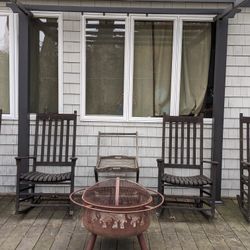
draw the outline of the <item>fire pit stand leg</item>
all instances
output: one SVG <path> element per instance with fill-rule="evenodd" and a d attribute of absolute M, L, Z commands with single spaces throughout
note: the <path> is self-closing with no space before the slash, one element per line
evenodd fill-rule
<path fill-rule="evenodd" d="M 141 248 L 141 250 L 148 250 L 147 244 L 146 243 L 145 238 L 143 234 L 144 233 L 137 235 L 138 240 Z"/>
<path fill-rule="evenodd" d="M 97 235 L 92 233 L 89 240 L 87 245 L 86 250 L 93 250 L 95 243 Z"/>

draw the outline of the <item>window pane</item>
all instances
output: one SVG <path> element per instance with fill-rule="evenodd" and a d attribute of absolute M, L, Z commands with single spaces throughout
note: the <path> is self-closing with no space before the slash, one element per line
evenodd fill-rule
<path fill-rule="evenodd" d="M 36 18 L 31 21 L 30 30 L 30 112 L 32 113 L 48 111 L 51 112 L 58 112 L 58 25 L 57 18 Z"/>
<path fill-rule="evenodd" d="M 180 115 L 198 115 L 203 107 L 206 94 L 208 88 L 209 70 L 210 63 L 211 45 L 211 23 L 185 22 L 183 24 L 183 35 L 182 58 L 181 85 L 180 100 Z"/>
<path fill-rule="evenodd" d="M 125 31 L 125 21 L 121 20 L 86 20 L 86 32 L 85 36 L 86 40 L 86 114 L 91 115 L 123 115 L 124 64 Z"/>
<path fill-rule="evenodd" d="M 8 17 L 6 16 L 0 16 L 0 109 L 3 109 L 4 114 L 5 113 L 9 113 L 10 111 L 9 96 L 9 30 Z"/>
<path fill-rule="evenodd" d="M 165 112 L 169 114 L 170 110 L 170 96 L 172 53 L 173 29 L 173 23 L 168 21 L 135 21 L 134 44 L 134 65 L 133 88 L 133 116 L 139 117 L 156 116 L 160 116 Z"/>

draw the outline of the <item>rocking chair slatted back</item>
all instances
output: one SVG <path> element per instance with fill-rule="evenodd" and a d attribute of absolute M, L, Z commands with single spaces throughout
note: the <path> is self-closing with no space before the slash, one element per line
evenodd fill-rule
<path fill-rule="evenodd" d="M 67 166 L 71 164 L 70 158 L 75 156 L 76 130 L 76 114 L 56 114 L 47 113 L 43 114 L 38 114 L 36 120 L 35 128 L 34 151 L 34 155 L 36 158 L 35 166 L 49 166 L 54 165 Z"/>
<path fill-rule="evenodd" d="M 174 168 L 180 168 L 200 169 L 202 173 L 203 149 L 203 116 L 195 117 L 180 117 L 168 116 L 164 113 L 163 122 L 162 147 L 162 158 L 169 167 Z M 168 155 L 167 159 L 164 158 Z M 168 133 L 166 132 L 168 129 Z M 168 134 L 168 136 L 165 135 Z"/>

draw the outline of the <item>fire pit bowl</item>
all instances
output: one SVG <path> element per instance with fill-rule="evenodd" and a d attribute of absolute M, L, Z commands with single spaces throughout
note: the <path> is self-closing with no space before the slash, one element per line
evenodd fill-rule
<path fill-rule="evenodd" d="M 162 205 L 164 199 L 162 195 L 155 191 L 147 189 L 136 183 L 131 181 L 116 178 L 96 183 L 96 184 L 86 189 L 81 189 L 71 194 L 70 198 L 73 203 L 84 208 L 82 216 L 82 221 L 84 225 L 92 234 L 91 239 L 88 244 L 87 249 L 89 250 L 93 249 L 97 234 L 98 235 L 111 238 L 120 238 L 133 236 L 137 236 L 142 250 L 148 249 L 143 236 L 143 232 L 147 230 L 150 224 L 150 215 L 153 210 Z"/>

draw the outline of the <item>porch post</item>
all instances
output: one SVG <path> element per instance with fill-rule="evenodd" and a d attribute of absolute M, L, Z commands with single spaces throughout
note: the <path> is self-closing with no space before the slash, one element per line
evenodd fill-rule
<path fill-rule="evenodd" d="M 216 171 L 213 176 L 216 176 L 216 183 L 215 181 L 216 189 L 216 201 L 221 201 L 221 187 L 222 165 L 222 161 L 223 139 L 224 117 L 224 110 L 225 88 L 226 63 L 227 47 L 228 23 L 228 17 L 223 19 L 218 19 L 216 22 L 216 34 L 215 57 L 214 80 L 214 89 L 213 112 L 214 121 L 213 126 L 212 153 L 213 160 L 219 162 L 218 168 L 214 171 Z"/>
<path fill-rule="evenodd" d="M 19 113 L 18 120 L 19 118 L 18 127 L 18 156 L 29 156 L 29 137 L 30 133 L 29 122 L 29 17 L 23 12 L 19 14 L 19 95 L 18 93 L 19 101 Z M 28 164 L 25 164 L 22 168 L 22 172 L 28 172 Z"/>
<path fill-rule="evenodd" d="M 18 49 L 19 53 L 18 58 L 19 58 L 18 65 L 18 126 L 18 156 L 29 156 L 29 137 L 30 133 L 29 122 L 29 19 L 29 15 L 23 10 L 19 8 L 16 4 L 11 3 L 6 5 L 11 8 L 14 13 L 18 13 L 19 18 L 18 22 L 19 24 L 18 30 L 19 34 L 18 39 Z M 20 172 L 28 172 L 28 166 L 27 162 L 23 161 Z"/>

